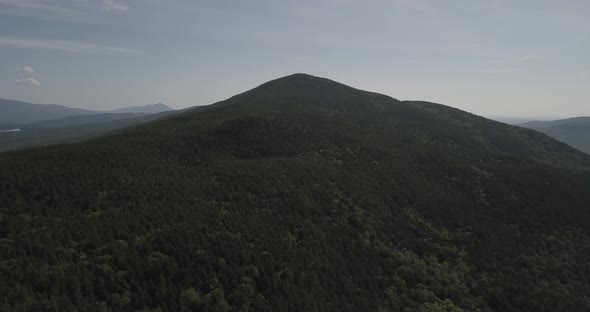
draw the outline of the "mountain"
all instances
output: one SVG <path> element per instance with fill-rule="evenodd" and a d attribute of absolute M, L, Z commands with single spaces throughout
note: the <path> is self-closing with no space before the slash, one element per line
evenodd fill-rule
<path fill-rule="evenodd" d="M 552 121 L 533 121 L 521 124 L 522 127 L 530 128 L 544 133 L 569 145 L 589 154 L 590 154 L 590 117 L 578 117 Z"/>
<path fill-rule="evenodd" d="M 40 145 L 45 145 L 78 141 L 102 135 L 109 132 L 156 119 L 168 115 L 179 113 L 160 103 L 151 105 L 123 108 L 106 113 L 95 111 L 76 109 L 58 105 L 34 104 L 10 100 L 0 100 L 0 151 L 4 151 Z M 21 131 L 12 131 L 17 129 Z"/>
<path fill-rule="evenodd" d="M 88 110 L 79 109 L 66 107 L 61 105 L 47 104 L 36 104 L 4 99 L 0 99 L 0 126 L 9 128 L 24 124 L 28 124 L 45 120 L 61 118 L 76 115 L 80 115 L 95 114 L 96 112 Z"/>
<path fill-rule="evenodd" d="M 532 118 L 528 118 L 510 117 L 498 117 L 494 116 L 488 118 L 490 119 L 508 124 L 513 125 L 518 125 L 523 123 L 528 122 L 532 120 Z"/>
<path fill-rule="evenodd" d="M 0 154 L 0 295 L 0 310 L 15 311 L 41 310 L 242 311 L 590 311 L 590 191 L 590 156 L 536 131 L 503 124 L 439 104 L 398 100 L 384 95 L 358 90 L 327 79 L 298 74 L 271 81 L 230 99 L 80 143 L 50 146 Z"/>
<path fill-rule="evenodd" d="M 12 100 L 0 99 L 0 130 L 16 128 L 27 125 L 44 121 L 55 120 L 73 116 L 83 122 L 83 116 L 99 114 L 98 119 L 104 118 L 108 118 L 108 114 L 155 114 L 173 110 L 173 109 L 161 103 L 153 104 L 142 106 L 136 106 L 117 109 L 106 113 L 96 111 L 73 108 L 54 104 L 35 104 Z M 93 121 L 92 117 L 88 120 Z M 110 115 L 116 118 L 115 115 Z"/>
<path fill-rule="evenodd" d="M 16 132 L 0 133 L 0 152 L 35 146 L 76 142 L 103 135 L 107 133 L 125 128 L 134 126 L 168 116 L 182 112 L 180 111 L 168 111 L 156 114 L 112 113 L 107 113 L 88 115 L 79 115 L 39 122 L 28 125 L 20 126 L 20 131 Z"/>
<path fill-rule="evenodd" d="M 158 104 L 152 104 L 141 106 L 135 106 L 118 109 L 110 111 L 112 113 L 138 113 L 151 114 L 164 112 L 173 110 L 173 109 L 161 103 L 156 103 Z"/>
<path fill-rule="evenodd" d="M 37 129 L 60 128 L 72 126 L 76 126 L 89 124 L 96 123 L 106 122 L 124 119 L 134 118 L 147 115 L 146 114 L 132 113 L 96 113 L 98 114 L 86 115 L 78 115 L 61 118 L 42 121 L 31 124 L 25 126 L 24 129 Z"/>

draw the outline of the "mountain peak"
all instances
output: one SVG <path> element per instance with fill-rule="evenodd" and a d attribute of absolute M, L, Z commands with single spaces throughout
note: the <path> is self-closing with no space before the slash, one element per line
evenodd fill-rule
<path fill-rule="evenodd" d="M 315 76 L 310 74 L 304 73 L 294 73 L 289 75 L 287 75 L 276 79 L 273 81 L 288 80 L 292 80 L 290 81 L 296 80 L 303 81 L 301 80 L 314 81 L 322 81 L 320 80 L 327 81 L 331 81 L 335 83 L 338 83 L 334 81 L 327 78 L 324 78 L 319 76 Z"/>
<path fill-rule="evenodd" d="M 169 109 L 173 109 L 163 103 L 159 102 L 157 103 L 153 104 L 149 104 L 145 106 L 148 107 L 159 107 Z"/>
<path fill-rule="evenodd" d="M 164 104 L 159 102 L 159 103 L 140 106 L 136 106 L 128 107 L 117 109 L 110 111 L 112 113 L 138 113 L 151 114 L 174 110 L 168 106 Z"/>
<path fill-rule="evenodd" d="M 238 109 L 257 110 L 255 109 L 270 110 L 304 111 L 353 112 L 357 113 L 381 110 L 385 104 L 399 103 L 398 101 L 388 96 L 360 90 L 332 80 L 303 73 L 296 73 L 269 81 L 257 87 L 219 103 L 215 107 L 226 109 L 232 107 Z"/>
<path fill-rule="evenodd" d="M 260 86 L 262 87 L 267 86 L 278 87 L 284 87 L 288 86 L 293 87 L 308 87 L 312 86 L 315 89 L 328 88 L 326 87 L 337 88 L 346 88 L 352 90 L 357 90 L 352 87 L 343 84 L 326 78 L 315 76 L 309 74 L 303 73 L 295 73 L 290 75 L 289 75 L 272 80 Z"/>

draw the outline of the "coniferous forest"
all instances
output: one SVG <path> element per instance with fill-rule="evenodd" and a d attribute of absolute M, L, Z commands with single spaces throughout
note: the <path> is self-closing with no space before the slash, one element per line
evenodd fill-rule
<path fill-rule="evenodd" d="M 359 90 L 325 79 L 299 74 L 275 80 L 221 102 L 75 144 L 56 145 L 0 154 L 0 311 L 445 311 L 515 312 L 520 311 L 590 311 L 590 156 L 537 132 L 492 121 L 456 109 L 432 103 L 400 101 L 386 96 Z"/>

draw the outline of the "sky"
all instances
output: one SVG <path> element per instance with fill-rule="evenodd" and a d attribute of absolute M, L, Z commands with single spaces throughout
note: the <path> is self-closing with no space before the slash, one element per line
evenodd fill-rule
<path fill-rule="evenodd" d="M 551 118 L 590 115 L 590 0 L 335 0 L 206 0 L 0 0 L 0 97 L 38 103 L 52 103 L 88 109 L 103 110 L 162 102 L 176 109 L 214 103 L 278 77 L 301 72 L 328 78 L 362 89 L 383 93 L 402 100 L 427 100 L 448 105 L 489 117 Z"/>

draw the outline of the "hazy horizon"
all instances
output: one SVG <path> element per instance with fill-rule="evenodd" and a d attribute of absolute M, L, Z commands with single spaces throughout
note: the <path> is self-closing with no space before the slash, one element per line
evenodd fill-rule
<path fill-rule="evenodd" d="M 273 79 L 298 72 L 329 78 L 358 88 L 381 93 L 403 100 L 414 99 L 441 103 L 489 117 L 550 119 L 589 115 L 590 94 L 586 91 L 590 78 L 590 63 L 586 56 L 590 48 L 590 22 L 586 17 L 590 2 L 573 0 L 563 4 L 553 1 L 455 1 L 451 3 L 436 1 L 383 0 L 362 2 L 347 0 L 300 1 L 296 2 L 256 0 L 247 3 L 226 1 L 94 0 L 0 0 L 0 97 L 35 103 L 55 103 L 83 109 L 104 110 L 161 102 L 177 109 L 214 103 Z"/>
<path fill-rule="evenodd" d="M 493 120 L 516 125 L 529 121 L 548 121 L 572 118 L 581 117 L 590 117 L 585 115 L 565 116 L 536 116 L 532 115 L 528 116 L 516 116 L 494 115 L 480 114 L 484 117 Z M 174 110 L 180 110 L 200 106 L 205 106 L 214 104 L 217 102 L 225 100 L 234 95 L 205 104 L 201 104 L 179 108 L 160 102 L 156 103 L 152 103 L 132 105 L 127 105 L 122 104 L 119 106 L 115 106 L 108 108 L 83 108 L 72 105 L 68 105 L 61 103 L 45 103 L 31 102 L 31 104 L 52 105 L 62 105 L 70 108 L 81 109 L 94 110 L 94 111 L 107 113 L 126 108 L 143 107 L 160 104 L 164 104 Z M 29 103 L 18 99 L 0 98 L 1 99 Z M 423 99 L 397 99 L 404 101 L 419 101 Z M 436 103 L 438 104 L 449 105 L 444 103 Z"/>

